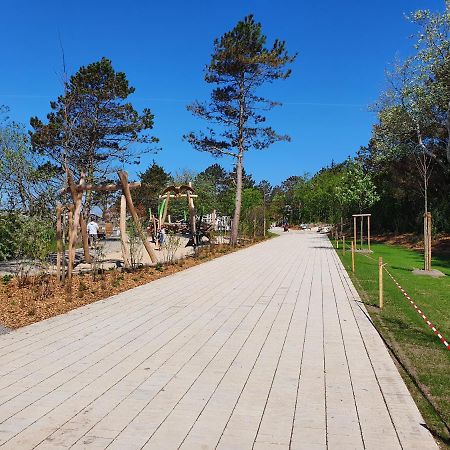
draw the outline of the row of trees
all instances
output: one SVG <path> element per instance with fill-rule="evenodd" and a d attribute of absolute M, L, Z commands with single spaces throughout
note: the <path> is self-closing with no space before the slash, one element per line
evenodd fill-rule
<path fill-rule="evenodd" d="M 63 80 L 63 93 L 50 104 L 51 110 L 45 121 L 35 117 L 30 119 L 31 130 L 28 137 L 19 126 L 10 123 L 2 129 L 1 145 L 3 153 L 14 153 L 13 157 L 24 164 L 24 171 L 18 169 L 17 161 L 10 162 L 7 157 L 2 167 L 11 174 L 8 181 L 17 185 L 18 194 L 8 186 L 1 187 L 1 200 L 12 208 L 18 208 L 30 215 L 38 211 L 52 210 L 53 199 L 48 195 L 56 193 L 48 189 L 41 190 L 42 182 L 66 187 L 72 177 L 88 184 L 106 182 L 118 168 L 140 163 L 141 155 L 157 150 L 158 139 L 150 133 L 154 124 L 154 116 L 148 107 L 139 113 L 127 99 L 136 90 L 129 85 L 125 73 L 115 71 L 110 60 L 103 58 L 99 61 L 80 68 L 71 78 L 67 76 L 64 63 Z M 278 134 L 265 123 L 263 112 L 273 108 L 277 103 L 261 97 L 256 93 L 263 85 L 278 79 L 287 79 L 291 70 L 285 67 L 296 59 L 287 53 L 284 42 L 277 40 L 268 47 L 260 24 L 250 15 L 214 42 L 214 50 L 205 74 L 205 81 L 213 86 L 210 103 L 193 102 L 187 109 L 212 124 L 205 133 L 190 132 L 183 137 L 197 150 L 209 152 L 216 156 L 229 155 L 235 160 L 233 210 L 225 208 L 233 217 L 232 245 L 236 244 L 245 185 L 244 154 L 250 149 L 265 149 L 277 140 L 289 140 L 288 136 Z M 83 214 L 86 222 L 96 201 L 95 194 L 89 190 L 83 198 Z M 154 188 L 153 172 L 142 178 L 148 185 L 147 192 Z M 204 186 L 210 183 L 210 174 L 206 173 L 197 182 Z M 215 201 L 206 190 L 204 200 L 210 207 Z M 217 185 L 215 194 L 221 199 L 223 187 Z M 145 192 L 137 194 L 145 197 Z"/>
<path fill-rule="evenodd" d="M 315 175 L 292 176 L 275 188 L 264 181 L 257 186 L 244 169 L 244 155 L 251 149 L 266 149 L 276 141 L 289 139 L 266 124 L 265 112 L 278 104 L 258 95 L 258 89 L 272 81 L 286 79 L 290 74 L 289 65 L 296 59 L 286 51 L 285 43 L 277 40 L 268 47 L 260 24 L 250 15 L 214 42 L 214 51 L 205 73 L 205 81 L 213 87 L 209 103 L 195 102 L 187 107 L 194 114 L 209 122 L 210 128 L 202 132 L 188 132 L 184 137 L 195 149 L 231 158 L 236 162 L 230 174 L 216 164 L 200 173 L 187 172 L 173 177 L 156 164 L 141 172 L 140 178 L 148 186 L 135 192 L 135 200 L 145 215 L 149 208 L 157 210 L 157 194 L 170 182 L 193 181 L 199 194 L 199 208 L 206 213 L 214 209 L 234 218 L 232 243 L 237 239 L 241 210 L 259 207 L 273 220 L 345 222 L 350 214 L 372 208 L 379 230 L 418 231 L 423 211 L 431 210 L 437 230 L 450 231 L 450 151 L 449 147 L 450 119 L 450 6 L 443 12 L 417 11 L 409 18 L 419 27 L 415 53 L 405 61 L 396 63 L 388 78 L 389 85 L 375 106 L 378 116 L 370 142 L 359 150 L 354 159 L 322 169 Z M 85 67 L 69 78 L 64 71 L 62 95 L 52 103 L 46 122 L 35 117 L 31 119 L 31 131 L 28 135 L 23 126 L 7 120 L 7 110 L 2 111 L 0 125 L 0 197 L 2 208 L 40 216 L 52 213 L 59 189 L 66 184 L 69 170 L 77 180 L 83 176 L 86 183 L 107 182 L 118 168 L 140 163 L 143 154 L 157 151 L 158 139 L 151 133 L 155 120 L 149 108 L 139 113 L 128 100 L 134 91 L 123 72 L 115 71 L 110 60 L 104 58 Z M 83 213 L 87 219 L 94 204 L 105 208 L 115 202 L 114 198 L 89 192 L 84 197 Z"/>

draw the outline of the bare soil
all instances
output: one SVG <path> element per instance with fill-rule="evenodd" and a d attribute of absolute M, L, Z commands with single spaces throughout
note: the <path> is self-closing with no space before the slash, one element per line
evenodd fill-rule
<path fill-rule="evenodd" d="M 410 249 L 418 251 L 423 251 L 424 249 L 423 237 L 414 233 L 408 233 L 398 234 L 388 233 L 381 235 L 376 235 L 372 237 L 372 242 L 383 243 L 393 245 L 398 245 Z M 432 250 L 433 255 L 444 258 L 450 257 L 450 235 L 439 235 L 433 237 Z"/>

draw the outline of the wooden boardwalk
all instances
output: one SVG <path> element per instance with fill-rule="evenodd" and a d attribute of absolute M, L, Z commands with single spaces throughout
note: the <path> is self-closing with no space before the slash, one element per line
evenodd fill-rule
<path fill-rule="evenodd" d="M 109 449 L 288 449 L 438 449 L 416 407 L 381 340 L 373 328 L 354 288 L 327 238 L 312 232 L 291 233 L 223 257 L 58 317 L 0 336 L 0 449 L 64 449 L 68 448 Z"/>

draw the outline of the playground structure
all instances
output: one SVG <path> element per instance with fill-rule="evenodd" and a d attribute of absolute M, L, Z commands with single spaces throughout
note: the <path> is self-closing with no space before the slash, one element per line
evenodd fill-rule
<path fill-rule="evenodd" d="M 353 229 L 354 241 L 355 251 L 364 252 L 371 252 L 371 237 L 370 230 L 371 218 L 371 214 L 353 214 Z M 363 249 L 364 241 L 364 218 L 367 218 L 367 249 Z M 357 241 L 358 235 L 357 231 L 358 219 L 360 220 L 360 247 L 361 248 L 357 249 Z"/>
<path fill-rule="evenodd" d="M 71 173 L 69 170 L 67 174 L 68 187 L 61 191 L 62 194 L 69 192 L 72 198 L 73 205 L 57 205 L 57 261 L 56 268 L 57 278 L 61 281 L 71 281 L 74 267 L 76 243 L 78 236 L 78 230 L 81 229 L 81 235 L 83 244 L 84 260 L 89 263 L 92 261 L 89 251 L 89 247 L 86 223 L 81 213 L 83 194 L 88 191 L 101 192 L 109 192 L 122 191 L 120 206 L 120 234 L 124 265 L 126 268 L 130 268 L 130 257 L 126 241 L 126 221 L 127 207 L 137 231 L 148 254 L 152 263 L 156 263 L 158 259 L 154 250 L 149 243 L 134 206 L 131 194 L 131 189 L 140 187 L 142 183 L 128 183 L 128 173 L 124 171 L 118 171 L 119 184 L 108 184 L 104 185 L 86 184 L 84 174 L 81 174 L 79 184 L 75 184 Z M 64 263 L 65 259 L 64 240 L 62 223 L 63 211 L 68 211 L 68 255 L 67 278 L 65 275 Z"/>
<path fill-rule="evenodd" d="M 121 191 L 119 223 L 121 246 L 124 268 L 131 268 L 131 259 L 127 243 L 126 222 L 128 210 L 135 225 L 137 231 L 152 263 L 156 263 L 158 259 L 139 218 L 131 196 L 131 190 L 146 185 L 139 182 L 128 182 L 128 174 L 124 171 L 118 171 L 119 183 L 99 185 L 91 184 L 85 184 L 83 173 L 80 178 L 79 184 L 75 184 L 71 172 L 67 174 L 68 187 L 61 190 L 61 194 L 70 193 L 73 203 L 65 205 L 59 204 L 56 209 L 57 252 L 56 257 L 56 271 L 58 280 L 63 282 L 72 280 L 76 257 L 76 245 L 80 230 L 83 247 L 84 261 L 88 263 L 92 263 L 89 246 L 86 221 L 81 212 L 83 194 L 88 191 L 99 192 L 110 192 Z M 217 229 L 217 218 L 214 210 L 212 220 L 203 221 L 201 216 L 197 219 L 194 201 L 197 197 L 191 183 L 189 184 L 177 186 L 171 185 L 165 188 L 159 198 L 163 200 L 156 217 L 149 210 L 150 222 L 147 230 L 155 242 L 159 231 L 163 228 L 172 233 L 178 233 L 189 234 L 190 240 L 186 246 L 197 246 L 201 244 L 201 240 L 204 235 L 211 241 L 211 231 Z M 189 223 L 178 222 L 172 223 L 168 214 L 170 199 L 174 198 L 186 198 L 189 214 Z M 65 265 L 65 251 L 64 218 L 67 222 L 68 246 L 68 252 L 67 271 Z"/>

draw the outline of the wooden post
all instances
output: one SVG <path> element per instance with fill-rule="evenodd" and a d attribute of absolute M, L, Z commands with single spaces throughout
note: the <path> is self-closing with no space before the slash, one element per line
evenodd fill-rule
<path fill-rule="evenodd" d="M 364 221 L 364 216 L 361 216 L 360 219 L 360 235 L 361 233 L 360 239 L 360 243 L 361 247 L 360 248 L 362 252 L 363 248 L 363 239 Z"/>
<path fill-rule="evenodd" d="M 351 244 L 352 261 L 352 271 L 354 274 L 355 270 L 355 245 L 353 240 Z"/>
<path fill-rule="evenodd" d="M 432 217 L 431 212 L 428 212 L 428 255 L 429 253 L 428 258 L 429 269 L 431 272 L 432 268 Z"/>
<path fill-rule="evenodd" d="M 87 231 L 87 227 L 86 222 L 81 214 L 80 215 L 80 224 L 82 240 L 84 253 L 84 258 L 86 263 L 91 263 L 92 259 L 90 253 L 88 236 Z"/>
<path fill-rule="evenodd" d="M 72 274 L 74 258 L 74 247 L 72 247 L 71 242 L 72 244 L 73 224 L 73 212 L 74 208 L 73 205 L 70 205 L 68 215 L 68 262 L 67 277 L 70 284 Z"/>
<path fill-rule="evenodd" d="M 58 283 L 62 281 L 62 272 L 61 268 L 62 248 L 63 248 L 62 241 L 62 226 L 61 222 L 62 210 L 62 205 L 58 204 L 56 208 L 56 214 L 57 218 L 56 223 L 56 232 L 57 248 L 56 271 Z"/>
<path fill-rule="evenodd" d="M 346 250 L 345 245 L 345 235 L 343 235 L 342 238 L 342 244 L 343 252 L 345 255 Z"/>
<path fill-rule="evenodd" d="M 432 255 L 431 242 L 432 233 L 431 229 L 432 225 L 431 218 L 431 213 L 427 211 L 424 215 L 424 271 L 431 271 L 432 267 L 431 261 Z"/>
<path fill-rule="evenodd" d="M 71 194 L 73 203 L 76 209 L 78 203 L 80 210 L 78 217 L 77 225 L 79 223 L 81 229 L 81 233 L 83 246 L 84 258 L 87 264 L 91 262 L 91 258 L 89 250 L 89 246 L 86 223 L 84 219 L 81 214 L 81 203 L 83 194 L 83 190 L 80 191 L 76 185 L 74 184 L 72 175 L 69 171 L 68 176 L 69 190 Z M 82 174 L 79 186 L 82 190 L 84 187 L 84 175 Z"/>
<path fill-rule="evenodd" d="M 80 217 L 83 191 L 78 192 L 75 183 L 74 185 L 72 174 L 68 171 L 68 181 L 69 187 L 72 197 L 74 200 L 74 209 L 72 219 L 72 224 L 69 237 L 69 256 L 68 277 L 70 283 L 71 281 L 74 264 L 75 251 L 79 225 L 80 221 Z M 80 186 L 83 186 L 84 182 L 84 174 L 82 173 L 80 177 Z"/>
<path fill-rule="evenodd" d="M 384 304 L 383 289 L 383 261 L 382 257 L 379 257 L 379 265 L 378 263 L 379 269 L 379 305 L 380 309 L 383 309 Z"/>
<path fill-rule="evenodd" d="M 65 212 L 65 208 L 62 211 L 62 234 L 61 238 L 62 250 L 61 271 L 61 276 L 62 274 L 61 280 L 62 284 L 65 284 L 66 276 L 66 249 L 65 245 L 66 237 L 66 230 L 67 220 Z"/>
<path fill-rule="evenodd" d="M 198 244 L 196 241 L 196 233 L 195 212 L 195 208 L 193 199 L 190 194 L 190 191 L 187 191 L 188 209 L 189 209 L 190 223 L 192 238 L 196 246 Z M 192 187 L 192 183 L 190 181 L 189 183 L 189 187 Z"/>
<path fill-rule="evenodd" d="M 127 239 L 126 226 L 126 200 L 125 195 L 122 194 L 121 198 L 120 209 L 120 224 L 119 222 L 120 230 L 121 246 L 123 259 L 125 268 L 128 269 L 131 267 L 130 259 L 130 255 L 128 247 Z"/>
<path fill-rule="evenodd" d="M 357 219 L 358 218 L 354 217 L 354 240 L 353 238 L 354 245 L 356 245 L 357 239 Z"/>
<path fill-rule="evenodd" d="M 370 227 L 370 223 L 371 217 L 370 214 L 367 218 L 368 222 L 367 223 L 368 243 L 368 250 L 371 251 L 371 242 Z"/>
<path fill-rule="evenodd" d="M 147 237 L 143 230 L 136 211 L 134 207 L 129 186 L 128 185 L 128 174 L 124 171 L 119 171 L 118 173 L 122 186 L 123 193 L 126 199 L 126 203 L 133 219 L 144 246 L 153 264 L 157 262 L 157 258 L 156 254 L 148 241 Z"/>

